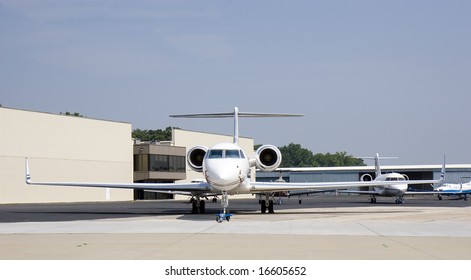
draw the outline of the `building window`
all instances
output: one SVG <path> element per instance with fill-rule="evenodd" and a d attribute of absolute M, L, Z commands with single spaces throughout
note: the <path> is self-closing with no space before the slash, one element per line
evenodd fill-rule
<path fill-rule="evenodd" d="M 180 156 L 158 155 L 149 155 L 149 170 L 151 171 L 164 172 L 184 172 L 186 171 L 185 158 L 184 156 Z"/>
<path fill-rule="evenodd" d="M 138 154 L 134 155 L 134 171 L 148 171 L 148 155 L 146 154 Z"/>

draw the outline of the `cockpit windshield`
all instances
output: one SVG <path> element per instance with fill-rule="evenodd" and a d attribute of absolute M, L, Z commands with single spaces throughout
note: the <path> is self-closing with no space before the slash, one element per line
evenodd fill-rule
<path fill-rule="evenodd" d="M 226 150 L 225 153 L 225 157 L 228 158 L 240 158 L 239 150 Z"/>
<path fill-rule="evenodd" d="M 214 149 L 210 149 L 208 153 L 208 158 L 212 159 L 217 158 L 245 158 L 245 157 L 244 153 L 240 150 L 234 149 L 228 150 Z"/>
<path fill-rule="evenodd" d="M 390 177 L 386 178 L 386 181 L 405 181 L 405 179 L 400 177 Z"/>
<path fill-rule="evenodd" d="M 223 150 L 210 150 L 208 154 L 208 158 L 222 158 L 223 156 Z"/>

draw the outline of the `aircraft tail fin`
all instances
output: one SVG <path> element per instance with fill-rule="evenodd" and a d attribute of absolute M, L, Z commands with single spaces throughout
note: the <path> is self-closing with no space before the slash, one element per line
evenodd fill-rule
<path fill-rule="evenodd" d="M 233 142 L 238 145 L 239 131 L 239 123 L 238 121 L 239 117 L 300 117 L 305 115 L 300 114 L 266 113 L 257 113 L 239 112 L 238 107 L 234 107 L 234 112 L 212 113 L 193 114 L 175 115 L 171 115 L 168 117 L 179 118 L 227 118 L 234 117 L 234 138 Z"/>
<path fill-rule="evenodd" d="M 446 166 L 445 168 L 446 162 L 445 164 L 446 160 L 446 155 L 444 155 L 443 163 L 442 166 L 440 175 L 441 185 L 445 180 Z"/>
<path fill-rule="evenodd" d="M 380 157 L 378 153 L 377 152 L 375 157 L 360 157 L 363 159 L 373 159 L 375 162 L 375 169 L 376 177 L 380 176 L 382 174 L 380 162 L 380 159 L 397 159 L 397 157 Z"/>

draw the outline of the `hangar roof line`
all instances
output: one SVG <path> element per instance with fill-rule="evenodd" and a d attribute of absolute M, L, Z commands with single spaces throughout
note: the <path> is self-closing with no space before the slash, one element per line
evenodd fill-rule
<path fill-rule="evenodd" d="M 5 109 L 19 111 L 34 113 L 36 113 L 50 115 L 65 117 L 76 117 L 71 115 L 71 116 L 59 113 L 48 112 L 42 111 L 38 111 L 27 109 L 23 109 L 10 107 L 3 105 L 4 106 L 0 106 L 1 109 Z M 81 117 L 77 117 L 75 118 L 80 118 L 85 120 L 100 121 L 101 121 L 113 123 L 132 124 L 130 122 L 113 120 L 103 119 L 85 116 Z"/>
<path fill-rule="evenodd" d="M 308 167 L 286 168 L 278 168 L 273 172 L 307 172 L 336 171 L 374 171 L 376 166 L 342 166 L 340 167 Z M 432 169 L 436 169 L 441 170 L 442 165 L 438 164 L 436 165 L 399 165 L 381 166 L 382 170 L 419 170 L 426 169 L 428 170 Z M 471 164 L 447 164 L 445 169 L 471 169 Z"/>

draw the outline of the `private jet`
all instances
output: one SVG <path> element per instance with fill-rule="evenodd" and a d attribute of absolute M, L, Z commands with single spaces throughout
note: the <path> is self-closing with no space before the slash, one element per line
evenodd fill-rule
<path fill-rule="evenodd" d="M 202 174 L 204 181 L 188 183 L 93 183 L 71 182 L 33 182 L 31 175 L 28 159 L 25 160 L 26 166 L 26 183 L 30 185 L 45 185 L 52 186 L 116 188 L 137 189 L 156 191 L 164 191 L 169 193 L 184 194 L 192 197 L 192 213 L 205 213 L 205 198 L 216 195 L 221 196 L 221 211 L 216 217 L 216 222 L 229 221 L 232 215 L 227 211 L 230 195 L 245 194 L 255 194 L 261 196 L 261 213 L 274 213 L 273 204 L 273 194 L 277 192 L 284 192 L 292 190 L 335 189 L 350 187 L 375 186 L 384 186 L 394 185 L 398 183 L 379 179 L 372 182 L 364 182 L 360 181 L 348 182 L 289 183 L 283 182 L 255 182 L 250 179 L 250 169 L 255 167 L 263 171 L 272 171 L 279 167 L 282 159 L 280 150 L 272 145 L 263 145 L 256 150 L 254 158 L 249 158 L 246 152 L 242 150 L 238 143 L 239 139 L 239 118 L 244 117 L 300 117 L 304 115 L 297 114 L 242 113 L 236 106 L 232 112 L 205 114 L 169 115 L 174 118 L 233 118 L 234 122 L 233 137 L 233 143 L 220 143 L 210 147 L 200 145 L 190 148 L 187 153 L 187 162 L 190 168 Z M 417 182 L 411 181 L 407 183 L 440 183 L 440 180 Z"/>
<path fill-rule="evenodd" d="M 360 179 L 362 182 L 368 179 L 372 180 L 371 182 L 385 181 L 391 183 L 386 185 L 372 185 L 370 190 L 366 191 L 354 190 L 339 190 L 338 193 L 345 193 L 365 195 L 370 195 L 370 203 L 376 203 L 376 196 L 392 197 L 396 197 L 395 204 L 401 204 L 405 202 L 404 195 L 421 194 L 430 194 L 433 192 L 408 191 L 409 184 L 413 184 L 421 181 L 410 181 L 406 175 L 394 172 L 388 173 L 382 173 L 380 163 L 380 159 L 391 159 L 394 157 L 380 157 L 378 152 L 375 157 L 364 157 L 363 159 L 375 159 L 375 178 L 373 181 L 371 175 L 365 173 Z M 440 176 L 439 182 L 443 182 L 445 174 L 445 160 L 444 160 Z M 425 183 L 428 181 L 424 180 L 421 182 Z M 429 181 L 431 185 L 433 181 Z"/>

